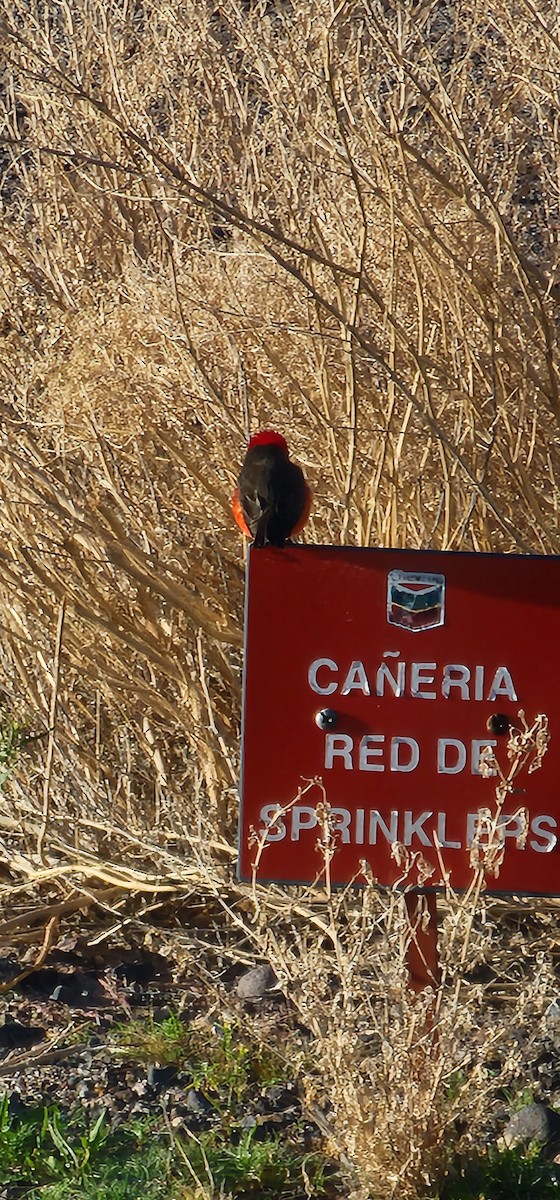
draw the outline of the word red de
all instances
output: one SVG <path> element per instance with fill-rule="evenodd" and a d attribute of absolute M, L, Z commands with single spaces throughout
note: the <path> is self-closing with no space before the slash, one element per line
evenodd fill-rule
<path fill-rule="evenodd" d="M 507 734 L 499 735 L 500 724 L 519 726 L 521 709 L 530 721 L 540 712 L 548 717 L 552 740 L 539 771 L 518 775 L 497 827 L 506 850 L 498 878 L 487 878 L 489 891 L 560 895 L 560 691 L 560 558 L 291 546 L 250 551 L 247 590 L 239 873 L 249 879 L 258 847 L 260 880 L 309 883 L 321 873 L 321 802 L 327 799 L 336 848 L 330 866 L 333 883 L 344 883 L 360 876 L 364 859 L 378 882 L 391 886 L 402 879 L 403 851 L 434 869 L 426 884 L 442 886 L 442 866 L 455 888 L 467 887 L 472 878 L 470 854 L 482 809 L 494 810 L 496 780 L 480 772 L 481 756 L 490 745 L 507 772 Z"/>

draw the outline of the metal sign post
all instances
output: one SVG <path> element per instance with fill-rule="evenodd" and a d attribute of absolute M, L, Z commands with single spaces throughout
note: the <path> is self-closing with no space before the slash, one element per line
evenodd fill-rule
<path fill-rule="evenodd" d="M 407 962 L 410 978 L 410 985 L 413 991 L 418 992 L 428 987 L 437 988 L 441 978 L 438 945 L 438 919 L 436 893 L 427 891 L 424 895 L 408 892 L 405 895 L 406 910 L 412 933 L 407 953 Z"/>

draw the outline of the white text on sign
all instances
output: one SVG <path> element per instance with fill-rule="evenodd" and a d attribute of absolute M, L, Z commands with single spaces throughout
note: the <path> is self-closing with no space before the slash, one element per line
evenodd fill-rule
<path fill-rule="evenodd" d="M 357 739 L 348 734 L 326 734 L 324 764 L 326 770 L 342 769 L 375 772 L 412 773 L 420 764 L 422 756 L 420 744 L 416 739 L 406 736 L 387 737 L 380 733 L 369 733 Z M 497 746 L 496 740 L 490 738 L 472 739 L 468 745 L 458 738 L 440 737 L 432 748 L 430 761 L 436 768 L 438 774 L 457 775 L 467 768 L 473 774 L 480 774 L 480 758 L 483 748 Z M 496 774 L 493 770 L 487 774 Z"/>
<path fill-rule="evenodd" d="M 479 828 L 480 811 L 467 813 L 463 840 L 449 839 L 447 832 L 448 813 L 443 812 L 404 810 L 381 811 L 376 809 L 332 807 L 328 812 L 335 825 L 335 832 L 343 843 L 374 846 L 384 842 L 390 845 L 398 841 L 407 847 L 432 847 L 436 845 L 444 849 L 468 849 L 473 845 Z M 497 824 L 497 837 L 501 840 L 513 839 L 520 850 L 528 849 L 538 853 L 550 853 L 556 846 L 558 839 L 555 831 L 559 825 L 554 817 L 544 814 L 529 818 L 529 837 L 522 837 L 527 822 L 524 809 L 517 814 L 501 814 Z M 296 842 L 320 825 L 316 809 L 307 805 L 296 805 L 285 811 L 278 803 L 263 805 L 260 811 L 260 819 L 266 834 L 266 843 L 278 842 L 287 839 Z"/>
<path fill-rule="evenodd" d="M 501 698 L 516 702 L 518 698 L 511 673 L 506 666 L 501 666 L 489 672 L 483 665 L 447 664 L 440 667 L 436 662 L 414 662 L 409 664 L 402 660 L 398 651 L 385 651 L 383 658 L 395 661 L 381 663 L 376 670 L 367 669 L 362 660 L 355 660 L 341 668 L 335 660 L 326 657 L 315 659 L 308 669 L 309 688 L 315 693 L 322 696 L 360 694 L 382 697 L 387 694 L 398 698 L 406 696 L 428 700 L 456 698 L 465 701 L 473 700 L 494 702 Z"/>

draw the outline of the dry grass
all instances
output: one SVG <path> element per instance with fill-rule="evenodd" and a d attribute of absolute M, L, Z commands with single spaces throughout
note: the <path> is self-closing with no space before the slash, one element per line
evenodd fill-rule
<path fill-rule="evenodd" d="M 243 552 L 229 516 L 229 497 L 248 431 L 266 423 L 282 428 L 314 484 L 315 506 L 308 539 L 335 543 L 558 553 L 558 135 L 559 25 L 544 0 L 450 5 L 315 0 L 170 4 L 121 0 L 3 0 L 0 92 L 4 215 L 1 244 L 0 647 L 3 708 L 46 737 L 30 745 L 0 802 L 6 938 L 97 901 L 115 916 L 148 920 L 151 905 L 205 890 L 219 895 L 235 929 L 254 903 L 232 880 L 239 741 Z M 251 925 L 252 948 L 281 957 L 312 964 L 317 982 L 335 969 L 346 981 L 334 1009 L 340 1043 L 316 1030 L 327 1079 L 346 1078 L 330 1127 L 336 1146 L 372 1189 L 384 1173 L 399 1196 L 420 1195 L 449 1134 L 452 1112 L 444 1084 L 458 1039 L 448 1013 L 429 1079 L 414 1073 L 420 1014 L 403 996 L 403 962 L 374 931 L 392 929 L 390 947 L 402 942 L 404 916 L 397 899 L 341 897 L 324 930 L 308 898 L 269 889 L 260 910 L 288 932 L 276 949 Z M 352 980 L 372 968 L 386 993 L 384 1027 L 406 1056 L 380 1051 L 387 1070 L 352 1082 L 352 1046 L 365 1010 Z M 482 1094 L 475 1071 L 459 1108 Z M 467 1041 L 481 1015 L 462 1009 Z M 522 1003 L 538 1005 L 545 973 Z M 463 921 L 461 903 L 452 902 L 447 921 Z M 375 1099 L 378 1137 L 368 1124 Z M 445 1108 L 436 1137 L 431 1117 Z"/>

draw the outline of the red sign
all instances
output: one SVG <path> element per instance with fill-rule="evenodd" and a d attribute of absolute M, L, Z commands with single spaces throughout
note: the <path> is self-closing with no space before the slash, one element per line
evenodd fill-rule
<path fill-rule="evenodd" d="M 479 554 L 289 546 L 284 549 L 264 548 L 250 552 L 247 589 L 240 864 L 240 877 L 249 879 L 257 856 L 260 880 L 307 883 L 321 875 L 321 826 L 328 812 L 336 848 L 329 867 L 335 884 L 363 878 L 363 861 L 383 886 L 404 880 L 439 887 L 448 871 L 452 888 L 464 888 L 472 881 L 471 848 L 480 835 L 480 809 L 495 813 L 496 778 L 480 774 L 481 752 L 490 744 L 507 775 L 507 720 L 521 729 L 520 709 L 530 722 L 540 713 L 548 717 L 552 742 L 539 770 L 517 775 L 496 827 L 504 852 L 498 879 L 486 878 L 490 891 L 560 895 L 560 739 L 560 559 Z"/>

